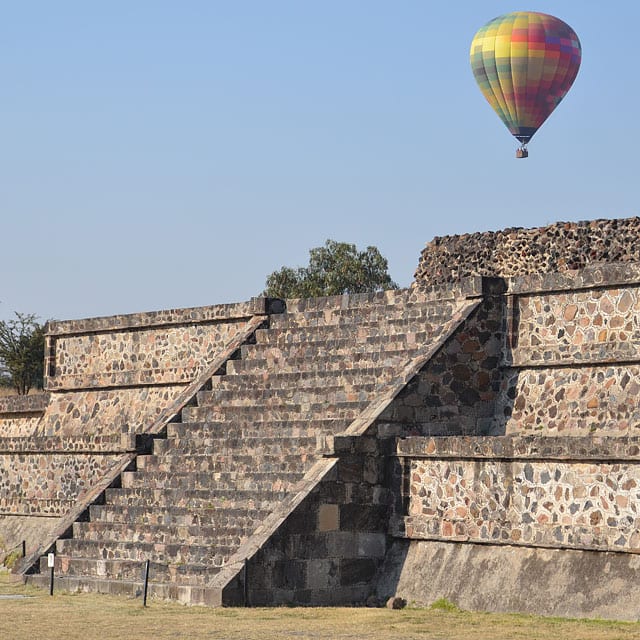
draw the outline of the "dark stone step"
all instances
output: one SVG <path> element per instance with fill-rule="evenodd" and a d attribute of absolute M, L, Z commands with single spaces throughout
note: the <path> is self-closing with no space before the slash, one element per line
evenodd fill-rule
<path fill-rule="evenodd" d="M 349 386 L 343 381 L 334 379 L 333 384 L 328 384 L 305 388 L 294 385 L 284 388 L 268 389 L 257 387 L 247 387 L 243 389 L 233 389 L 217 388 L 211 391 L 202 391 L 197 394 L 198 406 L 212 405 L 237 406 L 268 406 L 285 403 L 298 404 L 309 402 L 367 402 L 379 387 L 377 383 L 362 383 Z"/>
<path fill-rule="evenodd" d="M 338 374 L 342 371 L 369 370 L 382 368 L 396 370 L 406 364 L 419 349 L 408 349 L 404 347 L 366 353 L 351 352 L 346 355 L 327 354 L 326 351 L 320 358 L 317 353 L 312 357 L 294 357 L 290 354 L 276 358 L 268 356 L 264 353 L 259 356 L 254 353 L 251 359 L 232 360 L 227 362 L 226 372 L 228 376 L 245 374 L 256 375 L 263 375 L 271 371 L 277 371 L 281 373 L 306 373 L 318 371 L 330 371 Z"/>
<path fill-rule="evenodd" d="M 168 439 L 175 438 L 181 439 L 196 438 L 209 438 L 257 438 L 261 437 L 270 438 L 285 437 L 283 438 L 326 436 L 342 433 L 349 425 L 351 420 L 334 416 L 325 418 L 313 419 L 272 420 L 268 422 L 256 421 L 249 417 L 239 419 L 232 422 L 202 421 L 193 421 L 178 423 L 170 423 L 167 428 Z"/>
<path fill-rule="evenodd" d="M 340 371 L 322 369 L 310 371 L 282 372 L 278 370 L 249 374 L 221 375 L 212 377 L 212 390 L 219 389 L 238 390 L 243 391 L 247 389 L 286 389 L 293 386 L 302 389 L 332 386 L 340 383 L 350 387 L 364 385 L 383 384 L 393 377 L 394 373 L 392 369 L 384 367 L 373 367 L 368 369 L 364 368 L 349 369 Z"/>
<path fill-rule="evenodd" d="M 185 490 L 215 488 L 227 490 L 249 490 L 253 487 L 256 491 L 272 491 L 289 490 L 300 481 L 305 473 L 284 473 L 254 472 L 250 474 L 243 472 L 191 473 L 167 472 L 125 472 L 121 475 L 123 488 L 147 487 L 184 489 Z"/>
<path fill-rule="evenodd" d="M 204 489 L 162 488 L 143 487 L 109 489 L 105 491 L 105 506 L 136 507 L 161 510 L 179 508 L 191 510 L 202 510 L 222 508 L 229 509 L 241 509 L 246 508 L 258 510 L 269 509 L 271 505 L 285 499 L 287 491 L 259 491 L 255 488 L 246 490 L 211 488 Z"/>
<path fill-rule="evenodd" d="M 189 525 L 169 525 L 129 523 L 97 522 L 76 522 L 73 526 L 73 535 L 76 540 L 99 542 L 107 545 L 111 543 L 141 543 L 157 545 L 223 546 L 228 547 L 238 546 L 256 527 L 256 520 L 246 516 L 244 522 L 240 520 L 236 526 L 228 526 L 223 523 L 215 523 L 207 526 Z"/>
<path fill-rule="evenodd" d="M 415 332 L 410 334 L 388 335 L 381 332 L 371 336 L 358 338 L 334 338 L 328 335 L 313 341 L 305 341 L 275 346 L 264 344 L 247 344 L 242 346 L 240 350 L 242 359 L 265 359 L 270 362 L 291 358 L 310 358 L 323 359 L 328 355 L 335 356 L 352 357 L 358 354 L 366 355 L 389 351 L 406 350 L 412 350 L 431 343 L 440 335 L 444 322 L 432 329 Z"/>
<path fill-rule="evenodd" d="M 144 542 L 113 541 L 103 542 L 71 538 L 69 539 L 59 539 L 56 543 L 57 555 L 78 558 L 112 559 L 133 560 L 143 562 L 147 559 L 154 562 L 169 564 L 210 564 L 216 567 L 221 567 L 236 550 L 237 546 L 211 545 L 200 545 L 179 543 L 169 544 L 148 543 Z"/>
<path fill-rule="evenodd" d="M 153 453 L 157 455 L 182 456 L 187 455 L 223 455 L 236 452 L 240 450 L 271 456 L 294 452 L 323 455 L 333 453 L 332 438 L 318 436 L 282 437 L 259 437 L 243 436 L 232 432 L 228 435 L 219 435 L 201 431 L 194 431 L 179 437 L 174 436 L 166 439 L 156 439 L 153 444 Z"/>
<path fill-rule="evenodd" d="M 365 409 L 367 403 L 359 402 L 336 402 L 281 403 L 261 404 L 242 406 L 210 406 L 188 407 L 183 410 L 182 415 L 183 422 L 227 422 L 234 423 L 239 419 L 270 423 L 290 420 L 309 419 L 322 419 L 326 417 L 334 417 L 352 421 Z"/>
<path fill-rule="evenodd" d="M 458 293 L 444 289 L 428 292 L 415 289 L 411 289 L 381 292 L 377 292 L 373 294 L 355 294 L 344 296 L 336 296 L 321 298 L 313 298 L 287 301 L 287 312 L 271 319 L 286 323 L 285 316 L 298 315 L 308 318 L 313 318 L 317 315 L 352 315 L 362 316 L 376 312 L 388 317 L 392 317 L 401 313 L 406 308 L 432 306 L 437 308 L 453 304 Z"/>
<path fill-rule="evenodd" d="M 292 345 L 303 342 L 312 343 L 322 343 L 328 340 L 365 341 L 381 335 L 400 339 L 409 334 L 434 332 L 450 318 L 451 313 L 425 313 L 424 315 L 416 316 L 410 318 L 405 315 L 398 318 L 355 319 L 351 322 L 343 322 L 335 324 L 307 324 L 301 325 L 294 322 L 288 326 L 283 323 L 279 326 L 256 330 L 255 336 L 257 345 L 280 346 Z"/>
<path fill-rule="evenodd" d="M 54 569 L 56 579 L 67 577 L 89 577 L 112 580 L 144 580 L 145 567 L 146 561 L 124 560 L 107 560 L 92 558 L 72 558 L 60 556 L 56 556 Z M 173 564 L 150 562 L 149 567 L 149 583 L 166 582 L 177 584 L 184 584 L 207 585 L 222 568 L 204 564 Z M 49 573 L 46 555 L 40 559 L 40 572 L 45 575 Z"/>
<path fill-rule="evenodd" d="M 207 473 L 240 471 L 249 474 L 255 469 L 265 472 L 274 473 L 285 473 L 296 472 L 304 469 L 310 461 L 317 459 L 314 455 L 303 451 L 269 454 L 260 450 L 252 451 L 240 448 L 235 450 L 208 455 L 195 454 L 187 455 L 181 454 L 154 456 L 156 455 L 144 455 L 137 458 L 137 473 L 156 472 Z"/>
<path fill-rule="evenodd" d="M 266 517 L 271 509 L 267 508 L 255 508 L 246 502 L 242 507 L 237 503 L 233 506 L 224 505 L 219 501 L 214 505 L 198 508 L 189 508 L 170 505 L 162 507 L 147 504 L 119 506 L 114 504 L 104 505 L 94 505 L 90 507 L 90 516 L 91 522 L 172 526 L 211 526 L 215 524 L 231 527 L 252 526 Z"/>

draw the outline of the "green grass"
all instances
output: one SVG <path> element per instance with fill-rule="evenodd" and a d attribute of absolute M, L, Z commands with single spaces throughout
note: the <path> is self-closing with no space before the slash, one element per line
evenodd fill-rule
<path fill-rule="evenodd" d="M 456 605 L 445 598 L 440 598 L 432 603 L 429 607 L 433 610 L 437 610 L 449 612 L 460 612 L 460 609 Z"/>

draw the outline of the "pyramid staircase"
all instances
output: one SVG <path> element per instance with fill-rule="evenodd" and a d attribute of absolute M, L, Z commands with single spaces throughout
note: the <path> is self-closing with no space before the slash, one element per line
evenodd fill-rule
<path fill-rule="evenodd" d="M 407 290 L 288 302 L 287 312 L 269 317 L 269 327 L 256 330 L 253 343 L 242 345 L 239 359 L 228 360 L 225 366 L 182 412 L 181 421 L 167 424 L 166 437 L 154 439 L 149 453 L 136 456 L 135 470 L 126 470 L 73 527 L 70 537 L 57 539 L 55 567 L 57 588 L 136 595 L 141 594 L 144 563 L 150 561 L 150 595 L 195 604 L 221 604 L 224 587 L 252 546 L 251 541 L 265 535 L 264 523 L 283 510 L 294 495 L 301 499 L 312 478 L 321 478 L 317 467 L 331 457 L 334 435 L 363 433 L 408 381 L 474 309 L 478 302 L 445 290 L 427 293 Z M 40 573 L 28 576 L 29 582 L 43 586 L 49 584 L 45 557 L 40 560 Z"/>

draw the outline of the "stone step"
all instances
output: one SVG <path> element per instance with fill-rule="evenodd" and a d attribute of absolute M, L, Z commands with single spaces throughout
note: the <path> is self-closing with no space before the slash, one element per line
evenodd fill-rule
<path fill-rule="evenodd" d="M 328 340 L 337 340 L 362 341 L 381 335 L 398 338 L 412 334 L 427 332 L 431 333 L 439 329 L 451 316 L 447 313 L 429 313 L 422 316 L 391 318 L 368 318 L 360 319 L 354 318 L 354 322 L 342 322 L 334 324 L 301 325 L 294 322 L 287 326 L 283 321 L 279 326 L 266 328 L 257 330 L 255 334 L 256 344 L 260 345 L 279 346 L 288 345 L 304 342 L 316 343 Z"/>
<path fill-rule="evenodd" d="M 209 438 L 217 439 L 222 438 L 288 438 L 329 436 L 341 433 L 349 426 L 352 420 L 335 416 L 312 419 L 297 418 L 288 420 L 255 421 L 251 416 L 239 418 L 233 422 L 201 421 L 193 421 L 177 423 L 170 423 L 167 427 L 167 440 L 176 439 L 182 440 L 193 439 L 201 439 L 204 445 L 209 442 Z"/>
<path fill-rule="evenodd" d="M 327 402 L 279 403 L 275 402 L 267 404 L 258 404 L 251 406 L 210 406 L 186 407 L 182 413 L 182 422 L 226 422 L 234 424 L 239 420 L 250 420 L 257 423 L 262 422 L 270 423 L 291 420 L 298 420 L 302 418 L 313 420 L 328 417 L 334 417 L 352 421 L 362 412 L 366 405 L 362 402 Z"/>
<path fill-rule="evenodd" d="M 304 341 L 276 346 L 265 344 L 246 344 L 241 346 L 240 351 L 242 360 L 261 359 L 274 363 L 280 360 L 292 358 L 305 358 L 324 359 L 327 355 L 347 357 L 403 350 L 413 350 L 433 342 L 441 332 L 437 330 L 418 331 L 407 334 L 387 335 L 383 332 L 363 338 L 342 338 L 334 339 L 329 334 L 312 341 Z"/>
<path fill-rule="evenodd" d="M 272 456 L 295 452 L 321 455 L 333 453 L 333 443 L 331 438 L 321 436 L 281 437 L 261 437 L 237 435 L 233 433 L 227 435 L 211 434 L 201 431 L 191 433 L 187 432 L 181 437 L 173 437 L 165 439 L 156 439 L 153 443 L 153 455 L 183 455 L 223 455 L 241 450 Z"/>
<path fill-rule="evenodd" d="M 393 369 L 382 367 L 374 367 L 370 368 L 358 368 L 343 370 L 338 373 L 334 370 L 321 369 L 308 371 L 282 372 L 278 370 L 274 371 L 262 371 L 258 373 L 252 373 L 213 376 L 211 383 L 212 390 L 223 389 L 243 391 L 247 389 L 284 389 L 294 386 L 301 389 L 315 388 L 334 385 L 339 382 L 349 387 L 361 385 L 382 384 L 391 379 L 395 373 Z"/>
<path fill-rule="evenodd" d="M 145 567 L 146 561 L 126 560 L 108 560 L 93 558 L 72 558 L 60 556 L 56 556 L 54 570 L 56 579 L 68 577 L 91 577 L 112 580 L 144 580 Z M 176 584 L 186 584 L 207 585 L 222 568 L 204 564 L 172 564 L 149 562 L 149 583 L 168 582 Z M 50 571 L 47 564 L 47 556 L 40 558 L 40 572 L 47 575 Z"/>
<path fill-rule="evenodd" d="M 246 503 L 241 507 L 237 503 L 233 506 L 224 505 L 219 502 L 217 504 L 199 508 L 191 508 L 169 505 L 161 507 L 147 504 L 118 506 L 114 504 L 104 505 L 91 505 L 90 510 L 90 522 L 115 523 L 123 524 L 128 523 L 148 525 L 177 526 L 211 526 L 215 524 L 231 527 L 252 527 L 270 513 L 271 508 L 253 508 Z"/>
<path fill-rule="evenodd" d="M 287 312 L 271 317 L 271 326 L 281 327 L 296 321 L 303 323 L 311 323 L 315 322 L 330 323 L 340 321 L 348 322 L 376 317 L 382 319 L 405 317 L 409 314 L 416 315 L 421 315 L 425 313 L 442 313 L 458 304 L 458 300 L 449 292 L 442 291 L 440 295 L 421 295 L 414 291 L 411 295 L 400 295 L 392 299 L 382 299 L 358 300 L 353 296 L 349 296 L 348 300 L 338 297 L 321 299 L 287 300 Z"/>
<path fill-rule="evenodd" d="M 317 402 L 320 397 L 325 402 L 368 402 L 373 394 L 378 388 L 378 383 L 362 383 L 349 386 L 339 381 L 333 383 L 314 387 L 299 387 L 293 384 L 287 388 L 274 388 L 266 389 L 257 387 L 241 389 L 235 389 L 217 388 L 211 391 L 202 391 L 197 394 L 198 406 L 222 405 L 226 406 L 253 406 L 258 405 L 267 406 L 285 403 L 300 404 L 306 402 Z"/>
<path fill-rule="evenodd" d="M 446 302 L 425 302 L 403 305 L 378 305 L 360 309 L 329 309 L 301 312 L 293 310 L 277 316 L 273 316 L 268 326 L 261 327 L 258 331 L 267 330 L 304 329 L 319 328 L 348 328 L 352 326 L 372 327 L 376 325 L 384 325 L 389 326 L 391 330 L 425 322 L 434 322 L 439 323 L 444 319 L 449 317 L 454 309 L 460 304 L 451 300 Z"/>
<path fill-rule="evenodd" d="M 321 358 L 317 353 L 313 357 L 283 356 L 275 358 L 264 353 L 259 357 L 254 353 L 252 359 L 227 360 L 226 371 L 227 376 L 244 374 L 259 375 L 274 370 L 280 373 L 307 373 L 319 371 L 331 371 L 338 375 L 343 371 L 369 370 L 382 368 L 394 370 L 402 366 L 410 360 L 417 349 L 400 348 L 368 353 L 353 352 L 346 355 L 340 355 L 324 352 Z"/>
<path fill-rule="evenodd" d="M 269 454 L 258 450 L 254 452 L 246 449 L 239 448 L 211 455 L 195 454 L 187 455 L 181 454 L 149 455 L 137 456 L 137 473 L 154 472 L 210 473 L 223 472 L 243 472 L 249 474 L 255 469 L 259 469 L 263 472 L 275 473 L 297 471 L 304 469 L 309 462 L 318 458 L 313 454 L 305 451 Z"/>
<path fill-rule="evenodd" d="M 287 494 L 285 490 L 275 491 L 258 491 L 255 487 L 247 490 L 211 488 L 204 489 L 162 488 L 152 488 L 144 486 L 128 488 L 110 488 L 105 491 L 105 507 L 128 507 L 161 511 L 182 508 L 186 510 L 244 509 L 271 510 L 271 505 L 284 499 Z"/>
<path fill-rule="evenodd" d="M 56 589 L 71 592 L 90 592 L 130 597 L 141 597 L 143 592 L 143 580 L 112 580 L 91 576 L 61 576 L 56 577 Z M 221 602 L 221 592 L 219 588 L 209 588 L 205 586 L 187 584 L 183 585 L 167 582 L 154 582 L 149 584 L 148 597 L 164 600 L 174 600 L 186 605 L 220 606 Z M 35 574 L 27 577 L 28 584 L 45 589 L 49 587 L 49 579 L 48 574 Z"/>
<path fill-rule="evenodd" d="M 165 544 L 159 543 L 120 541 L 107 541 L 103 542 L 71 538 L 69 539 L 59 539 L 56 543 L 56 555 L 65 556 L 72 558 L 91 558 L 131 560 L 142 562 L 149 560 L 153 562 L 168 564 L 209 564 L 216 567 L 221 567 L 236 550 L 237 546 L 211 545 L 212 544 L 201 545 L 181 543 Z"/>
<path fill-rule="evenodd" d="M 227 490 L 249 490 L 253 487 L 257 491 L 273 491 L 290 490 L 300 481 L 305 473 L 283 473 L 253 472 L 249 475 L 245 472 L 237 471 L 227 472 L 184 473 L 176 472 L 123 472 L 121 476 L 123 488 L 147 487 L 154 488 L 197 489 L 217 488 Z"/>
<path fill-rule="evenodd" d="M 166 525 L 131 523 L 103 522 L 76 522 L 73 526 L 73 535 L 76 540 L 97 542 L 106 545 L 113 543 L 140 543 L 158 545 L 216 546 L 231 547 L 239 546 L 244 539 L 254 530 L 256 525 L 254 520 L 247 518 L 244 526 L 226 526 L 222 523 L 217 523 L 205 526 L 191 525 Z"/>

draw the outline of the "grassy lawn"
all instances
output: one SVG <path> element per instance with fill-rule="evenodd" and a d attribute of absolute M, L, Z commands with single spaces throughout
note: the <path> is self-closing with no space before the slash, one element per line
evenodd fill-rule
<path fill-rule="evenodd" d="M 500 615 L 457 611 L 449 607 L 422 609 L 408 607 L 404 610 L 331 608 L 215 609 L 181 606 L 152 600 L 145 610 L 139 600 L 89 594 L 56 594 L 51 598 L 47 592 L 25 588 L 20 584 L 13 584 L 6 578 L 0 578 L 0 594 L 28 595 L 20 599 L 0 599 L 0 638 L 15 640 L 116 640 L 210 640 L 214 639 L 273 640 L 285 638 L 303 639 L 352 639 L 356 638 L 406 640 L 414 639 L 481 640 L 533 639 L 546 640 L 604 640 L 640 638 L 640 623 L 628 623 L 581 620 L 567 620 L 518 615 Z"/>

